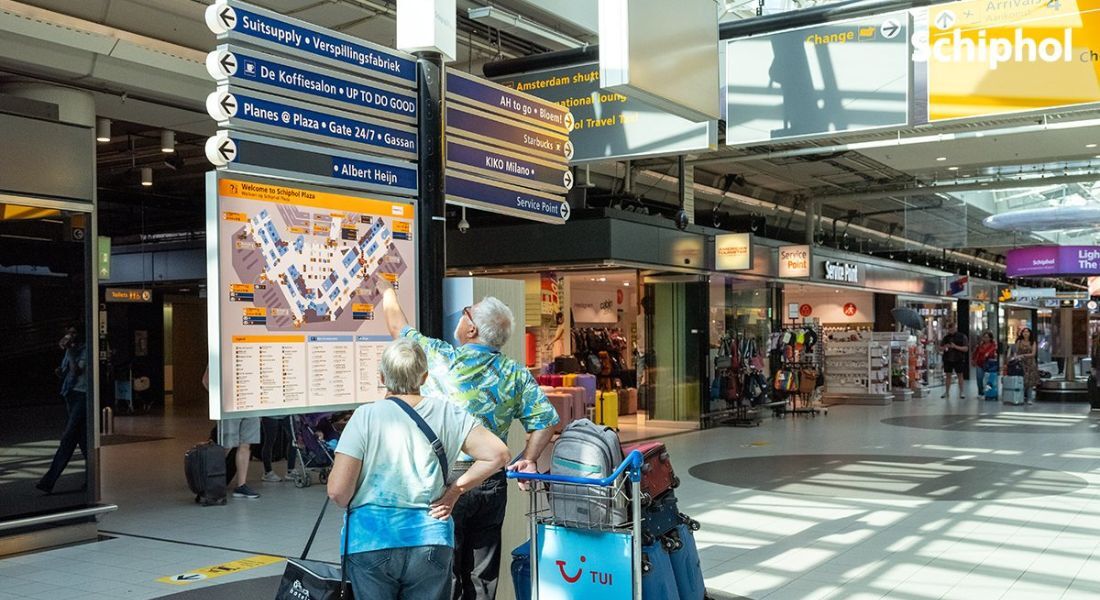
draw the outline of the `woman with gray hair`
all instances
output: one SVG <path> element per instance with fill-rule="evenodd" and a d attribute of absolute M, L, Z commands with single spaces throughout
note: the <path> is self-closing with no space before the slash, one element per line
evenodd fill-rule
<path fill-rule="evenodd" d="M 347 573 L 356 598 L 386 599 L 409 598 L 434 600 L 450 598 L 454 537 L 454 527 L 449 517 L 456 501 L 464 493 L 504 467 L 510 458 L 505 444 L 465 411 L 444 399 L 420 396 L 420 388 L 427 376 L 427 358 L 421 347 L 412 340 L 402 339 L 392 342 L 383 353 L 380 370 L 388 398 L 358 407 L 342 434 L 328 481 L 328 496 L 341 507 L 352 507 L 347 522 Z M 452 481 L 446 476 L 452 461 L 462 452 L 474 459 L 474 465 Z"/>

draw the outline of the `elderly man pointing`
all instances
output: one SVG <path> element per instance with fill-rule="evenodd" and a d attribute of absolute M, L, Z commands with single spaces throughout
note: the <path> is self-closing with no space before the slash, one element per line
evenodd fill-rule
<path fill-rule="evenodd" d="M 425 336 L 409 326 L 395 292 L 387 282 L 383 284 L 383 312 L 391 335 L 415 340 L 427 353 L 430 376 L 422 391 L 423 395 L 443 397 L 460 406 L 506 443 L 511 422 L 518 418 L 529 434 L 522 457 L 509 468 L 533 473 L 538 458 L 551 440 L 554 425 L 560 420 L 557 413 L 528 370 L 500 353 L 513 331 L 512 311 L 498 299 L 489 296 L 464 310 L 454 334 L 457 345 Z M 456 600 L 491 600 L 495 598 L 501 559 L 501 527 L 504 519 L 507 495 L 505 472 L 500 471 L 460 497 L 452 513 L 455 525 L 454 583 L 453 596 Z M 455 473 L 461 473 L 472 465 L 469 457 L 461 456 L 454 466 Z"/>

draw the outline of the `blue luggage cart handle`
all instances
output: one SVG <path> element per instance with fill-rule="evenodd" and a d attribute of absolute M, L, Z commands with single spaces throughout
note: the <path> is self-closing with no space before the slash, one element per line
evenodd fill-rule
<path fill-rule="evenodd" d="M 626 470 L 630 469 L 631 481 L 640 481 L 641 469 L 644 462 L 644 456 L 637 450 L 633 450 L 626 456 L 624 460 L 611 475 L 601 479 L 514 471 L 510 470 L 506 471 L 506 478 L 530 481 L 541 481 L 554 483 L 608 487 L 612 486 L 615 482 Z"/>

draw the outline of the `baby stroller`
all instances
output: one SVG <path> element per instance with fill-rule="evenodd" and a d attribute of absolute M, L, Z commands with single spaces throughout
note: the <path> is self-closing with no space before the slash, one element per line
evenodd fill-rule
<path fill-rule="evenodd" d="M 311 471 L 318 471 L 318 479 L 321 484 L 327 483 L 328 475 L 333 463 L 335 443 L 339 438 L 339 432 L 336 427 L 338 413 L 314 413 L 308 414 L 291 415 L 290 421 L 293 437 L 293 446 L 297 456 L 297 469 L 290 475 L 296 487 L 303 488 L 312 485 Z"/>

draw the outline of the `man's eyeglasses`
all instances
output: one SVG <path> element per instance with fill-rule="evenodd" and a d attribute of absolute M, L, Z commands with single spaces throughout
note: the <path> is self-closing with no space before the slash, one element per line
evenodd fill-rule
<path fill-rule="evenodd" d="M 473 306 L 467 306 L 462 309 L 463 314 L 468 318 L 472 325 L 474 322 L 471 311 L 472 307 Z"/>

